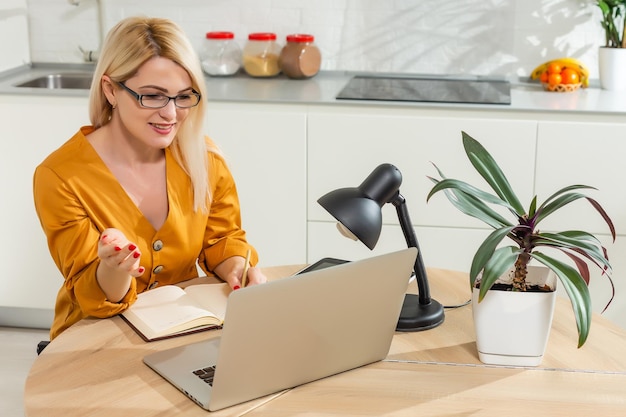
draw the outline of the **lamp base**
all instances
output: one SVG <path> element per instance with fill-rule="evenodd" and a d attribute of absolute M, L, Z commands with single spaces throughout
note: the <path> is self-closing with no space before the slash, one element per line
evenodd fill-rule
<path fill-rule="evenodd" d="M 402 332 L 410 332 L 426 330 L 439 326 L 444 320 L 444 310 L 442 305 L 438 302 L 432 299 L 429 304 L 420 304 L 418 295 L 407 294 L 404 301 L 396 330 Z"/>

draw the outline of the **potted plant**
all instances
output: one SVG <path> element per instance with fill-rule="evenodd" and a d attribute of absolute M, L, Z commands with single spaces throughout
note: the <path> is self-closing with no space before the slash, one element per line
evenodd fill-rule
<path fill-rule="evenodd" d="M 602 13 L 602 17 L 601 24 L 605 32 L 605 47 L 610 48 L 626 48 L 625 38 L 624 35 L 626 32 L 626 23 L 624 19 L 626 8 L 626 0 L 598 0 L 596 4 L 600 9 Z"/>
<path fill-rule="evenodd" d="M 427 196 L 427 201 L 438 192 L 443 191 L 451 203 L 462 212 L 482 221 L 494 229 L 479 247 L 473 259 L 470 270 L 470 282 L 474 295 L 473 308 L 477 307 L 496 293 L 513 295 L 518 299 L 524 300 L 531 294 L 527 281 L 530 272 L 543 269 L 543 278 L 550 279 L 548 271 L 556 275 L 570 298 L 578 329 L 578 348 L 584 344 L 589 334 L 592 312 L 588 284 L 590 276 L 588 264 L 597 266 L 613 285 L 610 277 L 611 269 L 606 250 L 595 235 L 577 229 L 560 232 L 548 232 L 537 229 L 541 222 L 549 216 L 553 216 L 563 207 L 575 201 L 583 199 L 590 203 L 605 221 L 615 241 L 615 229 L 611 219 L 599 203 L 580 191 L 595 188 L 584 185 L 571 185 L 557 191 L 540 204 L 536 195 L 525 209 L 520 202 L 503 172 L 493 158 L 481 144 L 463 131 L 462 139 L 466 154 L 473 166 L 496 194 L 489 193 L 460 180 L 446 178 L 440 169 L 435 165 L 441 179 L 429 177 L 435 184 Z M 517 326 L 505 319 L 504 328 L 496 331 L 512 330 L 511 339 L 501 333 L 496 335 L 500 344 L 517 345 L 511 340 L 524 340 L 530 336 L 516 334 L 518 326 L 546 328 L 548 333 L 551 323 L 553 304 L 546 307 L 529 306 Z M 540 354 L 513 354 L 519 358 L 507 362 L 507 352 L 501 358 L 499 353 L 487 352 L 480 360 L 490 363 L 524 365 L 539 365 L 547 340 L 547 333 Z M 528 313 L 534 310 L 548 310 L 543 322 L 529 323 Z M 502 306 L 509 306 L 512 301 L 508 300 L 500 304 L 500 310 L 488 314 L 495 320 L 503 319 Z M 541 249 L 567 255 L 561 257 L 572 261 L 572 265 L 546 253 Z M 503 281 L 510 291 L 495 291 L 494 283 Z M 512 222 L 494 208 L 499 206 L 512 215 Z M 513 244 L 506 246 L 502 243 L 507 239 Z M 528 265 L 531 261 L 545 268 Z M 511 280 L 506 279 L 507 271 L 511 271 Z M 478 339 L 479 324 L 475 322 Z"/>
<path fill-rule="evenodd" d="M 623 81 L 623 73 L 626 68 L 626 0 L 599 0 L 595 3 L 600 9 L 602 14 L 601 25 L 604 30 L 605 36 L 605 45 L 599 49 L 599 76 L 602 88 L 609 90 L 621 90 L 626 89 L 626 81 Z"/>

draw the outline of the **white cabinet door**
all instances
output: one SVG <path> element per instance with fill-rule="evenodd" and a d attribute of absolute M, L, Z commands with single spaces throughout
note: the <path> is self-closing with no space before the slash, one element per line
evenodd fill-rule
<path fill-rule="evenodd" d="M 448 269 L 460 271 L 469 271 L 474 252 L 491 231 L 484 229 L 471 229 L 432 227 L 418 227 L 415 230 L 424 263 L 428 267 Z M 309 250 L 309 262 L 313 262 L 324 257 L 332 257 L 350 260 L 356 260 L 406 248 L 406 244 L 400 226 L 396 225 L 385 225 L 375 249 L 371 251 L 362 243 L 353 241 L 342 236 L 338 233 L 335 223 L 329 222 L 311 221 L 308 226 Z"/>
<path fill-rule="evenodd" d="M 427 203 L 426 197 L 433 184 L 426 176 L 438 176 L 432 163 L 437 164 L 447 177 L 462 179 L 488 191 L 488 186 L 473 169 L 463 150 L 461 131 L 465 131 L 483 144 L 500 164 L 523 202 L 530 202 L 534 184 L 534 165 L 537 121 L 466 118 L 442 113 L 442 117 L 424 116 L 416 109 L 343 108 L 332 113 L 322 108 L 310 112 L 308 130 L 308 177 L 309 261 L 315 261 L 323 252 L 328 256 L 349 253 L 362 257 L 367 255 L 365 246 L 360 243 L 351 244 L 364 246 L 357 252 L 347 252 L 345 239 L 336 232 L 334 237 L 325 233 L 328 229 L 318 224 L 326 222 L 334 223 L 333 219 L 316 201 L 322 195 L 337 188 L 358 186 L 377 165 L 387 162 L 396 165 L 404 176 L 400 191 L 406 199 L 412 222 L 416 226 L 425 264 L 429 266 L 469 270 L 471 258 L 488 229 L 484 224 L 461 213 L 448 202 L 442 192 Z M 395 232 L 386 225 L 398 225 L 397 215 L 392 205 L 383 206 L 383 228 L 379 250 L 406 246 L 400 228 Z"/>
<path fill-rule="evenodd" d="M 626 194 L 624 185 L 626 180 L 626 124 L 621 123 L 540 122 L 538 128 L 537 171 L 537 191 L 540 202 L 562 187 L 574 184 L 584 184 L 598 189 L 581 191 L 600 202 L 612 218 L 619 234 L 626 234 Z M 548 218 L 545 223 L 548 227 L 561 230 L 571 228 L 576 228 L 596 233 L 607 233 L 608 229 L 600 216 L 586 201 L 576 201 L 563 209 L 563 215 L 558 215 L 553 219 Z"/>
<path fill-rule="evenodd" d="M 607 248 L 609 257 L 614 270 L 613 277 L 616 290 L 615 300 L 606 311 L 606 316 L 626 328 L 626 302 L 624 296 L 626 292 L 626 260 L 622 255 L 626 249 L 626 195 L 624 183 L 626 179 L 626 123 L 558 122 L 539 122 L 538 131 L 537 160 L 537 193 L 541 202 L 560 188 L 574 184 L 582 184 L 594 187 L 598 190 L 581 190 L 586 194 L 595 199 L 605 208 L 615 225 L 618 235 L 615 244 L 611 241 L 608 228 L 600 216 L 586 200 L 578 200 L 565 207 L 553 219 L 547 218 L 542 229 L 559 231 L 568 230 L 584 230 L 598 235 Z M 594 310 L 600 313 L 611 296 L 611 291 L 607 281 L 594 266 L 592 272 L 590 288 Z"/>
<path fill-rule="evenodd" d="M 358 186 L 377 165 L 387 162 L 396 165 L 402 173 L 404 179 L 399 191 L 406 197 L 413 222 L 418 225 L 453 227 L 481 227 L 482 223 L 461 214 L 447 200 L 443 194 L 437 195 L 427 204 L 426 197 L 433 184 L 427 176 L 438 176 L 433 163 L 439 167 L 447 177 L 461 179 L 486 189 L 487 185 L 474 170 L 464 152 L 461 136 L 462 130 L 482 143 L 500 164 L 523 202 L 531 200 L 533 188 L 536 127 L 536 121 L 475 119 L 455 117 L 421 117 L 418 110 L 395 110 L 372 109 L 351 112 L 343 111 L 330 113 L 322 111 L 312 112 L 309 117 L 308 139 L 309 175 L 309 220 L 327 220 L 329 215 L 315 202 L 320 196 L 335 188 Z M 394 210 L 387 210 L 391 214 L 385 217 L 385 223 L 398 223 Z"/>
<path fill-rule="evenodd" d="M 235 104 L 210 102 L 207 114 L 206 131 L 224 152 L 237 184 L 241 206 L 243 226 L 247 232 L 249 242 L 258 249 L 261 266 L 304 263 L 306 259 L 306 113 L 302 107 L 264 104 Z"/>
<path fill-rule="evenodd" d="M 88 124 L 87 98 L 68 98 L 32 96 L 5 96 L 0 96 L 0 112 L 3 116 L 3 151 L 0 155 L 0 167 L 2 204 L 0 217 L 4 236 L 0 245 L 0 264 L 3 270 L 0 276 L 0 307 L 15 307 L 51 311 L 58 291 L 63 282 L 62 276 L 52 261 L 44 235 L 34 209 L 32 186 L 32 179 L 35 168 L 47 155 L 66 141 L 83 125 Z M 8 317 L 9 312 L 0 321 L 11 323 L 20 323 L 20 317 Z M 49 325 L 49 323 L 32 323 L 36 325 Z"/>

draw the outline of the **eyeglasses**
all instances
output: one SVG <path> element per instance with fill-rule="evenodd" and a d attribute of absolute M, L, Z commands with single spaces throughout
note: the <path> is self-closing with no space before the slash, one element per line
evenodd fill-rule
<path fill-rule="evenodd" d="M 134 97 L 142 107 L 156 109 L 165 107 L 172 99 L 176 107 L 185 109 L 197 106 L 202 96 L 194 90 L 188 94 L 181 94 L 174 97 L 170 97 L 163 94 L 143 94 L 141 95 L 127 87 L 123 82 L 116 82 Z"/>

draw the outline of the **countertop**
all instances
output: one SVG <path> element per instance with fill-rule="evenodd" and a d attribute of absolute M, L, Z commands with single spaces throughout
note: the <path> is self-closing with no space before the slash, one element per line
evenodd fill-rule
<path fill-rule="evenodd" d="M 313 78 L 305 80 L 293 80 L 281 75 L 277 77 L 266 79 L 253 78 L 241 73 L 231 77 L 206 77 L 209 102 L 235 102 L 318 105 L 384 106 L 388 107 L 446 109 L 506 112 L 540 112 L 614 116 L 626 114 L 626 92 L 613 92 L 600 89 L 594 79 L 589 88 L 567 93 L 556 93 L 544 91 L 541 85 L 521 79 L 511 80 L 511 104 L 509 105 L 380 101 L 348 100 L 336 100 L 336 96 L 354 75 L 409 76 L 418 76 L 418 74 L 371 74 L 337 71 L 322 71 Z M 15 85 L 43 75 L 58 73 L 93 72 L 93 64 L 42 64 L 34 63 L 9 70 L 0 73 L 0 95 L 26 95 L 72 97 L 88 97 L 88 90 L 31 88 L 15 87 Z M 471 80 L 481 78 L 469 76 Z"/>

